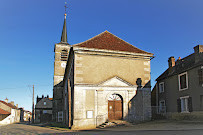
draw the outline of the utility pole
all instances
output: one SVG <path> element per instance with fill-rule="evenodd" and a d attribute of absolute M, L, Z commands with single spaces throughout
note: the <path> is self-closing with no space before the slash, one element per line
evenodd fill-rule
<path fill-rule="evenodd" d="M 33 92 L 32 105 L 32 125 L 34 122 L 34 84 L 33 86 Z"/>

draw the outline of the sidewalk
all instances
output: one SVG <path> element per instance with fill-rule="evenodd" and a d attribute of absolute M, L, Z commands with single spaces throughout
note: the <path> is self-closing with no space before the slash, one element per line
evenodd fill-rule
<path fill-rule="evenodd" d="M 120 127 L 114 127 L 110 128 L 98 129 L 96 130 L 103 130 L 120 131 L 125 131 L 136 130 L 138 131 L 143 130 L 147 131 L 147 130 L 151 131 L 155 131 L 157 130 L 161 131 L 178 130 L 186 130 L 199 129 L 203 129 L 203 121 L 182 121 L 166 120 L 161 120 L 157 121 L 151 121 L 143 123 L 138 124 L 134 124 L 130 126 Z"/>

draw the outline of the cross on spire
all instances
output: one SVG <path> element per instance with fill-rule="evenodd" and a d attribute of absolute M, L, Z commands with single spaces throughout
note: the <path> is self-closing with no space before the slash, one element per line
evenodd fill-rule
<path fill-rule="evenodd" d="M 67 13 L 66 15 L 67 9 L 67 2 L 65 2 L 65 7 L 64 5 L 65 9 L 65 12 L 64 17 L 65 15 L 64 21 L 62 33 L 61 38 L 61 43 L 67 43 L 67 32 L 66 23 L 66 19 Z"/>
<path fill-rule="evenodd" d="M 65 2 L 65 7 L 64 5 L 65 9 L 65 15 L 64 13 L 65 17 L 66 19 L 67 14 L 67 10 L 68 6 L 67 8 L 67 2 Z"/>

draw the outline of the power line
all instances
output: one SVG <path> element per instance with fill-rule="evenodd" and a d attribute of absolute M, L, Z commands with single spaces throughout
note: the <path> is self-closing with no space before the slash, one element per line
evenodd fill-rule
<path fill-rule="evenodd" d="M 15 89 L 17 89 L 31 87 L 29 85 L 27 86 L 21 87 L 9 88 L 1 88 L 0 90 Z M 52 84 L 48 85 L 34 85 L 38 87 L 47 86 L 52 86 Z"/>
<path fill-rule="evenodd" d="M 16 89 L 25 88 L 27 87 L 17 87 L 13 88 L 1 88 L 0 90 L 4 90 L 11 89 Z"/>

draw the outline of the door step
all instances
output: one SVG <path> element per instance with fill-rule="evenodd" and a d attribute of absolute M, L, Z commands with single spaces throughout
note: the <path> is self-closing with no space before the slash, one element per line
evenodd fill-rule
<path fill-rule="evenodd" d="M 113 127 L 126 126 L 131 126 L 132 124 L 126 121 L 118 120 L 114 120 L 116 121 L 108 121 L 104 123 L 100 124 L 102 125 L 97 126 L 97 128 L 104 128 Z"/>

